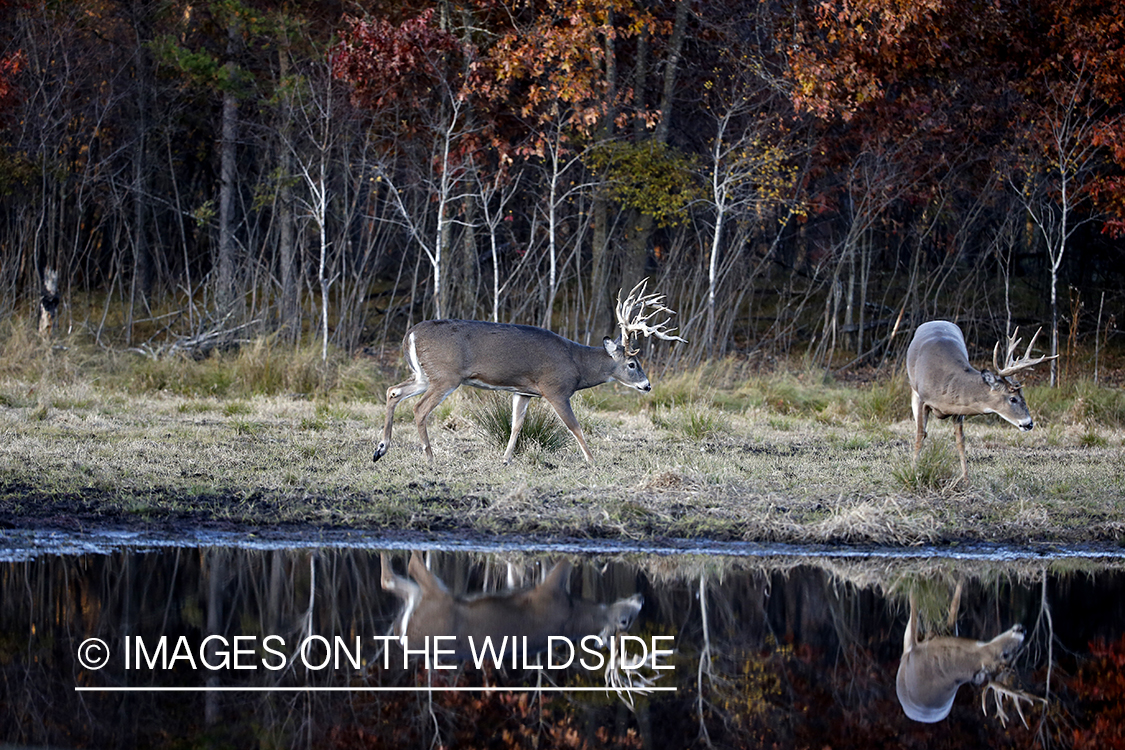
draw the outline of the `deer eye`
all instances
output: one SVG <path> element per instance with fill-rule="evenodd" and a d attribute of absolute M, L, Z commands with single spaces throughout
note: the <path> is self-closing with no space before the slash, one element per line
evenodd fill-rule
<path fill-rule="evenodd" d="M 1014 397 L 1010 397 L 1010 403 L 1015 404 L 1019 403 L 1018 402 L 1018 398 L 1013 396 Z"/>
<path fill-rule="evenodd" d="M 628 368 L 631 370 L 635 370 L 637 366 L 635 362 L 631 361 L 627 363 Z"/>

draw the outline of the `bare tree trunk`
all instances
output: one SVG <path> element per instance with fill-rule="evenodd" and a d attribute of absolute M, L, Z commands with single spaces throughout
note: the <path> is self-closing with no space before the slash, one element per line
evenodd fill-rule
<path fill-rule="evenodd" d="M 133 176 L 132 191 L 133 213 L 132 242 L 134 258 L 134 270 L 131 288 L 126 337 L 127 343 L 131 345 L 133 336 L 133 317 L 138 294 L 147 310 L 154 280 L 154 265 L 146 226 L 149 191 L 149 175 L 147 153 L 151 83 L 151 70 L 146 43 L 151 38 L 143 18 L 134 16 L 133 21 L 136 47 L 134 56 L 136 111 L 135 132 L 133 154 Z M 144 12 L 134 8 L 135 13 Z"/>
<path fill-rule="evenodd" d="M 478 258 L 476 224 L 478 213 L 478 204 L 475 196 L 467 192 L 462 199 L 462 203 L 465 221 L 461 236 L 461 250 L 458 266 L 458 277 L 456 301 L 461 316 L 473 319 L 477 317 L 477 305 L 480 277 Z"/>
<path fill-rule="evenodd" d="M 655 137 L 656 143 L 667 144 L 670 125 L 675 82 L 681 57 L 689 8 L 689 0 L 677 0 L 676 13 L 673 30 L 668 46 L 668 57 L 665 63 L 663 87 L 660 111 L 661 115 L 656 128 Z"/>
<path fill-rule="evenodd" d="M 234 233 L 234 196 L 236 180 L 236 167 L 238 126 L 237 122 L 238 102 L 234 92 L 226 89 L 223 93 L 220 158 L 219 235 L 216 277 L 216 300 L 220 316 L 228 316 L 235 312 L 236 291 L 235 287 L 236 265 L 236 247 Z M 235 64 L 232 58 L 237 47 L 238 33 L 238 23 L 232 19 L 228 29 L 227 61 L 226 65 L 232 79 Z"/>
<path fill-rule="evenodd" d="M 589 344 L 592 331 L 608 330 L 611 323 L 612 293 L 609 287 L 611 253 L 608 200 L 602 187 L 604 180 L 603 175 L 592 194 L 591 217 L 593 221 L 593 229 L 591 250 L 590 303 L 584 343 Z M 611 104 L 617 100 L 617 77 L 616 52 L 613 35 L 607 35 L 604 41 L 607 89 L 607 99 Z M 617 111 L 611 110 L 599 126 L 599 141 L 608 141 L 612 134 L 613 122 Z"/>
<path fill-rule="evenodd" d="M 650 143 L 661 145 L 667 144 L 671 121 L 676 79 L 685 35 L 689 9 L 688 0 L 677 0 L 676 13 L 672 34 L 668 43 L 668 55 L 664 65 L 664 75 L 660 106 L 660 117 Z M 633 210 L 627 237 L 627 257 L 623 275 L 623 286 L 631 287 L 642 278 L 646 271 L 648 246 L 654 223 L 653 216 Z M 643 97 L 648 61 L 646 56 L 647 44 L 641 45 L 647 39 L 643 36 L 638 42 L 637 73 L 637 97 Z M 639 118 L 635 127 L 642 127 Z"/>
<path fill-rule="evenodd" d="M 280 285 L 279 323 L 283 337 L 295 343 L 300 342 L 300 333 L 294 216 L 294 197 L 289 178 L 293 168 L 291 151 L 293 106 L 292 96 L 287 92 L 282 98 L 280 113 L 280 152 L 279 156 L 281 181 L 278 202 Z M 289 74 L 288 37 L 282 32 L 282 48 L 279 55 L 279 76 L 283 86 Z"/>

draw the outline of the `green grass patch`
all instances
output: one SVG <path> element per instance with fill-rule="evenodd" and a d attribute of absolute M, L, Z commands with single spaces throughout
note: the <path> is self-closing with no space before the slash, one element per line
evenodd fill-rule
<path fill-rule="evenodd" d="M 912 452 L 904 455 L 904 464 L 892 470 L 892 476 L 904 490 L 917 494 L 940 492 L 948 488 L 960 475 L 960 463 L 955 451 L 947 443 L 930 439 L 923 446 L 916 464 L 912 461 Z"/>
<path fill-rule="evenodd" d="M 1024 387 L 1024 395 L 1036 420 L 1076 423 L 1089 423 L 1117 429 L 1125 428 L 1125 391 L 1094 384 L 1091 380 L 1082 379 L 1076 383 L 1055 388 L 1044 385 Z"/>
<path fill-rule="evenodd" d="M 251 414 L 253 410 L 248 403 L 239 400 L 231 401 L 224 404 L 221 410 L 224 415 L 229 417 L 234 416 Z"/>
<path fill-rule="evenodd" d="M 563 448 L 571 437 L 569 431 L 546 404 L 538 403 L 539 399 L 533 399 L 528 408 L 515 448 L 515 454 L 520 454 L 532 446 L 541 452 L 552 453 Z M 489 443 L 502 450 L 506 448 L 510 438 L 512 414 L 512 401 L 510 397 L 496 393 L 488 393 L 476 399 L 476 403 L 469 408 L 469 417 Z"/>
<path fill-rule="evenodd" d="M 674 432 L 692 440 L 701 440 L 715 437 L 728 431 L 730 427 L 730 421 L 723 412 L 706 405 L 696 403 L 678 407 L 659 407 L 653 411 L 651 418 L 653 425 Z"/>

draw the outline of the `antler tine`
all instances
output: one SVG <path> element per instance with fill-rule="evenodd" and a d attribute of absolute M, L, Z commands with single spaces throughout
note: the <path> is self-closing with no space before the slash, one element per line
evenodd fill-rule
<path fill-rule="evenodd" d="M 1001 341 L 998 340 L 994 346 L 993 359 L 994 368 L 999 375 L 1012 361 L 1012 354 L 1018 342 L 1018 325 L 1015 330 L 1008 340 L 1007 351 L 1005 358 L 1006 365 L 1002 367 L 999 362 L 999 356 L 998 354 Z"/>
<path fill-rule="evenodd" d="M 1038 337 L 1042 331 L 1041 326 L 1032 338 L 1024 355 L 1018 360 L 1013 359 L 1013 354 L 1019 344 L 1018 327 L 1009 339 L 1005 366 L 1001 368 L 998 361 L 998 353 L 1000 342 L 998 341 L 994 348 L 994 364 L 998 376 L 1003 377 L 1009 376 L 1019 371 L 1056 358 L 1059 355 L 1044 356 L 1031 360 L 1031 352 Z"/>
<path fill-rule="evenodd" d="M 628 348 L 627 343 L 632 333 L 639 333 L 647 337 L 654 336 L 662 340 L 687 342 L 686 340 L 673 334 L 674 329 L 666 328 L 675 312 L 663 304 L 665 295 L 659 293 L 645 294 L 648 279 L 646 278 L 634 287 L 624 301 L 621 301 L 619 290 L 618 302 L 615 312 L 621 330 L 622 344 Z M 654 324 L 648 323 L 652 318 L 660 313 L 667 313 L 668 317 L 661 322 Z"/>
<path fill-rule="evenodd" d="M 1008 697 L 1011 701 L 1025 729 L 1029 726 L 1022 707 L 1022 702 L 1026 701 L 1030 705 L 1040 702 L 1044 707 L 1048 704 L 1046 699 L 1029 693 L 1025 691 L 1013 689 L 1000 684 L 991 679 L 985 686 L 981 694 L 981 703 L 982 711 L 987 717 L 988 713 L 986 698 L 991 690 L 993 693 L 997 715 L 1002 725 L 1006 727 L 1008 717 L 1003 707 L 1003 699 Z"/>

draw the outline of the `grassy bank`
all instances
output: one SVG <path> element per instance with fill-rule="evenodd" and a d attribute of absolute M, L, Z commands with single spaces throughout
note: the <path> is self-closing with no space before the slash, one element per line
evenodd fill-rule
<path fill-rule="evenodd" d="M 403 376 L 398 363 L 338 356 L 322 363 L 317 352 L 285 350 L 263 341 L 202 361 L 99 350 L 75 340 L 48 347 L 31 336 L 8 332 L 0 361 L 0 524 L 21 527 L 264 525 L 291 524 L 411 531 L 441 530 L 641 539 L 663 537 L 895 544 L 964 541 L 1119 541 L 1125 534 L 1125 402 L 1121 390 L 1079 381 L 1057 389 L 1033 385 L 1024 390 L 1038 426 L 1025 434 L 992 417 L 967 419 L 970 484 L 953 486 L 958 470 L 950 423 L 934 422 L 918 471 L 911 467 L 909 394 L 901 373 L 852 384 L 826 380 L 823 373 L 786 369 L 764 373 L 730 360 L 679 373 L 653 373 L 654 391 L 648 397 L 606 384 L 575 397 L 576 408 L 597 463 L 586 467 L 573 441 L 529 440 L 510 466 L 501 466 L 495 423 L 501 408 L 481 392 L 462 388 L 433 414 L 430 431 L 436 457 L 431 466 L 420 457 L 408 402 L 399 412 L 392 451 L 375 466 L 370 456 L 383 428 L 383 390 Z M 556 422 L 551 415 L 539 429 L 549 432 Z"/>

